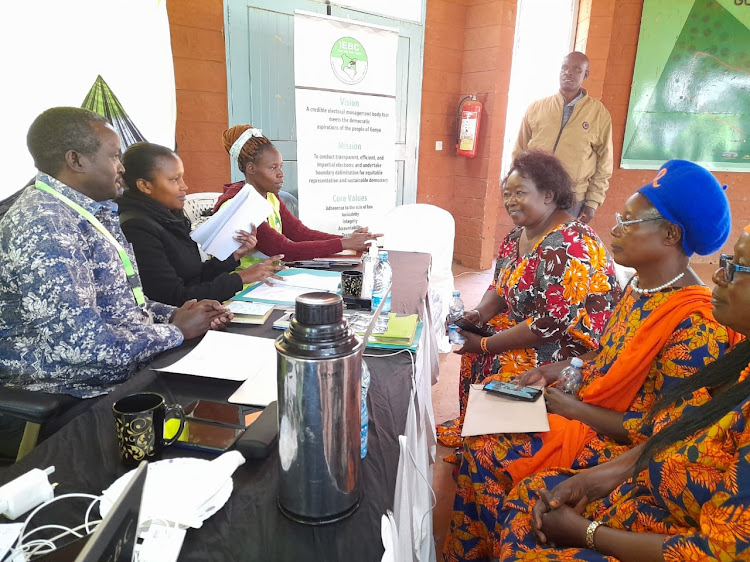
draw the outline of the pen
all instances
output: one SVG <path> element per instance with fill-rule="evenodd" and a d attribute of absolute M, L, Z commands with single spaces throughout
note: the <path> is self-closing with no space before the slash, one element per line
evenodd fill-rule
<path fill-rule="evenodd" d="M 334 262 L 285 262 L 285 265 L 294 267 L 319 268 L 329 268 Z"/>

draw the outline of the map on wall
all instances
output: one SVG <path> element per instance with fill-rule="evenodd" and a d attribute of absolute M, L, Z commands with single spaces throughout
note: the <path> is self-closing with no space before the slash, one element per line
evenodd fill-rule
<path fill-rule="evenodd" d="M 673 158 L 687 159 L 699 163 L 712 170 L 725 171 L 750 171 L 750 35 L 750 0 L 644 0 L 641 27 L 623 148 L 621 167 L 629 169 L 657 169 L 666 161 Z"/>

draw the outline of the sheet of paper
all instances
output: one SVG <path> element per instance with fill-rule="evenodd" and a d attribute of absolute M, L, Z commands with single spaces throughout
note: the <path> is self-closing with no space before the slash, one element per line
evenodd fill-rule
<path fill-rule="evenodd" d="M 292 286 L 279 285 L 269 286 L 264 284 L 257 287 L 245 295 L 238 297 L 244 299 L 252 299 L 263 300 L 278 303 L 282 303 L 294 305 L 297 296 L 307 293 L 316 291 L 316 289 L 305 288 Z"/>
<path fill-rule="evenodd" d="M 293 275 L 288 275 L 283 277 L 283 281 L 272 279 L 273 287 L 299 287 L 307 289 L 307 291 L 316 290 L 330 292 L 337 292 L 341 279 L 341 275 L 322 276 L 305 273 L 300 273 Z"/>
<path fill-rule="evenodd" d="M 277 400 L 278 396 L 277 375 L 277 355 L 274 347 L 274 352 L 273 357 L 264 357 L 258 360 L 260 364 L 258 369 L 229 397 L 228 401 L 231 403 L 264 407 Z M 268 340 L 273 342 L 276 340 Z"/>
<path fill-rule="evenodd" d="M 23 523 L 7 523 L 3 524 L 0 524 L 0 559 L 4 559 L 5 555 L 9 552 L 24 525 Z M 24 555 L 19 555 L 10 560 L 9 562 L 20 562 L 25 560 Z"/>
<path fill-rule="evenodd" d="M 203 251 L 221 260 L 227 259 L 240 245 L 234 238 L 238 229 L 250 231 L 252 225 L 258 226 L 264 222 L 272 212 L 272 206 L 252 186 L 245 184 L 238 194 L 222 206 L 215 214 L 210 217 L 191 233 L 191 238 L 202 247 Z"/>
<path fill-rule="evenodd" d="M 226 305 L 233 314 L 252 315 L 261 316 L 265 315 L 268 310 L 274 308 L 274 304 L 240 301 L 231 301 Z"/>
<path fill-rule="evenodd" d="M 197 346 L 182 358 L 173 364 L 156 370 L 203 377 L 241 381 L 248 380 L 272 365 L 275 377 L 276 353 L 273 339 L 264 338 L 216 331 L 209 331 Z"/>
<path fill-rule="evenodd" d="M 463 437 L 478 435 L 502 433 L 524 433 L 549 431 L 549 424 L 544 396 L 533 402 L 518 401 L 507 398 L 482 390 L 482 385 L 471 385 L 462 432 Z"/>

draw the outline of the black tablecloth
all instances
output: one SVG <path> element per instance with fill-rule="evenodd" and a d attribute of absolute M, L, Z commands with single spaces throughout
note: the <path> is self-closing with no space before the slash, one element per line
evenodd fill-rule
<path fill-rule="evenodd" d="M 276 503 L 279 479 L 277 449 L 265 460 L 249 460 L 234 473 L 234 492 L 226 505 L 204 523 L 202 529 L 188 529 L 179 559 L 187 561 L 243 561 L 247 560 L 292 561 L 379 560 L 383 552 L 380 536 L 380 517 L 392 505 L 399 457 L 398 435 L 404 432 L 411 386 L 411 359 L 404 353 L 392 356 L 365 359 L 372 375 L 368 397 L 369 419 L 368 455 L 362 462 L 360 480 L 362 500 L 356 512 L 343 521 L 318 527 L 308 526 L 289 521 L 279 510 Z M 33 450 L 26 458 L 0 472 L 0 485 L 33 468 L 54 465 L 56 470 L 51 480 L 59 483 L 55 495 L 73 492 L 99 494 L 127 470 L 120 462 L 111 409 L 113 402 L 123 396 L 145 389 L 154 390 L 164 395 L 168 402 L 186 404 L 195 399 L 226 400 L 241 383 L 158 372 L 145 368 Z M 429 254 L 390 252 L 389 257 L 394 269 L 393 311 L 403 313 L 422 312 L 422 302 L 426 295 Z M 49 508 L 39 522 L 82 523 L 85 507 L 73 501 Z M 272 321 L 282 313 L 275 311 L 264 326 L 232 325 L 229 331 L 264 337 L 276 337 L 281 333 L 271 329 Z M 168 365 L 184 355 L 197 344 L 196 340 L 161 355 L 151 365 L 157 367 Z M 163 457 L 186 456 L 214 458 L 184 449 L 168 448 Z M 240 356 L 239 365 L 252 363 L 252 357 Z"/>

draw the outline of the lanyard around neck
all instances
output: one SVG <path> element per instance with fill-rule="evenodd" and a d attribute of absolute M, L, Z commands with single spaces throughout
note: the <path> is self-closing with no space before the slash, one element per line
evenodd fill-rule
<path fill-rule="evenodd" d="M 268 221 L 271 227 L 277 232 L 282 233 L 282 224 L 280 214 L 280 207 L 278 198 L 273 194 L 269 192 L 267 195 L 267 201 L 270 203 L 273 210 L 269 216 Z"/>
<path fill-rule="evenodd" d="M 138 278 L 131 261 L 124 248 L 94 215 L 61 193 L 53 189 L 48 185 L 38 179 L 35 184 L 35 188 L 39 189 L 46 192 L 60 200 L 81 215 L 115 247 L 123 264 L 127 280 L 137 304 L 142 307 L 145 303 L 145 298 L 142 288 L 138 282 Z"/>

